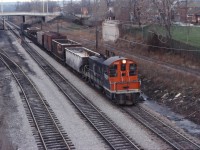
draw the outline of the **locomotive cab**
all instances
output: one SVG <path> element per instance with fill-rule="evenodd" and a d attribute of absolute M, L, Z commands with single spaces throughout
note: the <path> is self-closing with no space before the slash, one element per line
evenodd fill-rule
<path fill-rule="evenodd" d="M 131 105 L 135 103 L 136 103 L 137 100 L 140 94 L 140 82 L 138 78 L 138 71 L 136 62 L 126 58 L 117 56 L 116 56 L 108 58 L 103 64 L 104 64 L 104 81 L 103 86 L 105 90 L 107 95 L 112 99 L 116 101 L 116 103 L 121 104 Z"/>
<path fill-rule="evenodd" d="M 115 56 L 111 57 L 107 59 L 103 57 L 99 56 L 93 56 L 89 57 L 89 65 L 87 73 L 85 74 L 89 79 L 92 84 L 93 85 L 104 91 L 107 96 L 118 104 L 131 105 L 137 102 L 137 100 L 140 95 L 140 82 L 138 78 L 138 71 L 136 62 L 132 60 L 123 57 Z"/>

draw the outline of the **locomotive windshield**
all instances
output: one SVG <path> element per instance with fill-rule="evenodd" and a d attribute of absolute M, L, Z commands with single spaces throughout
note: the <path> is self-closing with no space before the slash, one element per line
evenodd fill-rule
<path fill-rule="evenodd" d="M 111 65 L 109 68 L 109 76 L 112 77 L 116 77 L 117 75 L 117 65 Z"/>
<path fill-rule="evenodd" d="M 123 64 L 122 62 L 121 67 L 121 71 L 125 71 L 126 69 L 126 64 Z"/>
<path fill-rule="evenodd" d="M 129 76 L 133 76 L 136 75 L 137 65 L 135 64 L 130 64 L 129 68 L 130 72 L 129 70 Z"/>

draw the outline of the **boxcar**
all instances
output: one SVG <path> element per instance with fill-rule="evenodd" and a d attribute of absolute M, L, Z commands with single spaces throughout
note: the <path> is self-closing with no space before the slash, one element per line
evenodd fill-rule
<path fill-rule="evenodd" d="M 52 51 L 53 55 L 54 55 L 59 59 L 62 61 L 65 61 L 65 48 L 70 47 L 81 47 L 81 44 L 72 40 L 66 39 L 56 39 L 52 40 Z"/>
<path fill-rule="evenodd" d="M 55 39 L 66 39 L 66 36 L 64 36 L 56 32 L 45 32 L 44 35 L 44 48 L 48 51 L 52 51 L 52 40 Z"/>

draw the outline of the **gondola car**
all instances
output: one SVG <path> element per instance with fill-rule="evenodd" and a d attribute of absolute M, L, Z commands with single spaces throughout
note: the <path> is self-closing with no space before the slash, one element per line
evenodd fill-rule
<path fill-rule="evenodd" d="M 68 47 L 66 48 L 65 49 L 65 63 L 79 73 L 83 75 L 84 71 L 84 67 L 85 69 L 87 65 L 88 67 L 89 61 L 88 63 L 89 57 L 96 55 L 100 55 L 99 54 L 91 50 L 84 47 Z"/>
<path fill-rule="evenodd" d="M 44 46 L 44 33 L 46 32 L 42 31 L 38 31 L 37 34 L 37 44 L 40 44 L 40 46 Z"/>
<path fill-rule="evenodd" d="M 37 40 L 37 32 L 41 30 L 40 28 L 34 27 L 28 27 L 26 31 L 26 35 L 33 41 L 36 42 Z"/>
<path fill-rule="evenodd" d="M 66 36 L 61 35 L 60 33 L 54 32 L 44 32 L 44 37 L 43 35 L 44 40 L 43 38 L 44 42 L 44 47 L 47 51 L 52 52 L 52 40 L 55 39 L 66 39 Z"/>
<path fill-rule="evenodd" d="M 70 47 L 81 47 L 81 44 L 72 40 L 68 39 L 56 39 L 52 40 L 52 53 L 55 57 L 61 61 L 65 62 L 65 48 Z"/>

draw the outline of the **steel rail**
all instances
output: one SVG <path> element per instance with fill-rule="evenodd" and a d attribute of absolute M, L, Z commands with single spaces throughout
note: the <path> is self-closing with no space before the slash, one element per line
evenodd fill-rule
<path fill-rule="evenodd" d="M 122 110 L 126 112 L 129 115 L 138 121 L 154 133 L 170 145 L 174 148 L 178 150 L 187 149 L 200 149 L 200 146 L 192 141 L 190 139 L 174 129 L 173 128 L 157 118 L 152 114 L 143 108 L 139 106 L 136 107 L 130 110 L 130 108 L 123 108 Z M 183 142 L 187 142 L 186 145 L 183 145 Z M 174 138 L 175 138 L 174 136 L 179 136 L 178 137 L 178 138 L 176 137 L 176 141 Z M 177 141 L 177 139 L 180 140 L 181 140 L 182 137 L 182 141 Z M 168 130 L 168 132 L 165 131 Z M 184 140 L 186 141 L 183 141 Z M 186 147 L 187 146 L 189 147 Z"/>
<path fill-rule="evenodd" d="M 26 43 L 25 43 L 32 51 L 30 51 L 26 49 L 28 52 L 32 57 L 46 73 L 58 87 L 74 105 L 82 114 L 92 125 L 100 134 L 110 146 L 114 149 L 118 149 L 119 148 L 115 148 L 112 143 L 108 140 L 96 126 L 89 118 L 80 107 L 69 95 L 69 94 L 65 92 L 65 91 L 56 81 L 52 76 L 48 73 L 47 68 L 43 67 L 44 66 L 40 64 L 42 63 L 37 60 L 39 57 L 43 60 L 43 64 L 45 61 L 46 65 L 47 65 L 64 81 L 61 83 L 65 83 L 64 82 L 72 87 L 85 101 L 88 105 L 92 107 L 92 109 L 93 109 L 98 112 L 100 116 L 106 120 L 109 124 L 113 126 L 114 129 L 118 132 L 129 142 L 136 148 L 133 148 L 139 150 L 140 148 L 134 143 L 123 133 L 118 129 L 118 127 L 112 123 L 110 122 L 112 121 L 108 120 L 108 117 L 104 117 L 106 116 L 102 114 L 87 98 L 83 96 L 83 94 L 79 92 L 79 90 L 74 87 L 70 82 L 66 80 L 66 78 L 62 75 L 50 64 L 44 59 L 43 58 L 39 53 L 34 50 Z M 37 57 L 32 55 L 33 51 L 35 51 L 33 52 L 37 54 Z"/>
<path fill-rule="evenodd" d="M 48 114 L 53 122 L 55 127 L 56 127 L 57 130 L 65 144 L 67 149 L 69 150 L 71 149 L 63 135 L 58 126 L 55 120 L 49 110 L 41 95 L 35 86 L 29 78 L 20 67 L 19 65 L 18 65 L 7 57 L 7 56 L 2 53 L 0 53 L 0 58 L 4 63 L 6 66 L 11 72 L 13 76 L 17 82 L 20 88 L 21 89 L 24 96 L 29 109 L 31 113 L 31 115 L 33 119 L 40 136 L 41 139 L 44 147 L 46 149 L 48 149 L 45 142 L 43 137 L 39 126 L 37 122 L 34 114 L 26 94 L 21 84 L 15 74 L 9 66 L 2 57 L 3 56 L 5 57 L 17 67 L 26 78 L 32 86 L 38 95 L 40 99 L 45 107 L 45 108 L 48 113 Z"/>
<path fill-rule="evenodd" d="M 10 71 L 15 79 L 22 92 L 24 96 L 29 109 L 32 117 L 34 121 L 34 125 L 35 124 L 38 131 L 39 131 L 39 135 L 43 145 L 46 150 L 47 150 L 47 148 L 43 139 L 38 125 L 35 117 L 32 110 L 29 101 L 28 103 L 28 99 L 24 91 L 24 90 L 21 85 L 14 73 L 7 63 L 6 63 L 2 57 L 0 56 L 1 61 L 3 62 Z"/>
<path fill-rule="evenodd" d="M 166 142 L 176 149 L 181 149 L 175 145 L 168 140 L 162 135 L 158 133 L 154 133 L 156 134 L 163 139 L 165 139 Z M 181 136 L 185 138 L 190 142 L 192 143 L 190 144 L 195 144 L 193 145 L 197 146 L 198 149 L 200 149 L 200 146 L 195 143 L 189 139 L 178 132 L 176 130 L 176 134 Z M 147 127 L 152 131 L 154 132 L 154 129 L 150 127 L 151 126 L 146 123 L 139 121 L 141 120 L 136 118 L 136 120 L 137 120 L 143 124 Z M 88 42 L 92 44 L 94 43 L 92 42 Z M 162 125 L 167 125 L 165 123 Z M 158 119 L 156 118 L 154 117 L 154 119 Z M 175 131 L 173 128 L 172 129 Z M 58 84 L 57 86 L 59 86 Z M 182 148 L 184 148 L 183 146 Z"/>
<path fill-rule="evenodd" d="M 31 51 L 26 48 L 25 48 L 28 52 L 39 65 L 46 73 L 58 87 L 66 96 L 74 105 L 88 121 L 97 131 L 112 148 L 117 150 L 117 149 L 121 149 L 126 148 L 125 149 L 128 147 L 127 145 L 131 146 L 130 149 L 139 150 L 140 148 L 127 137 L 118 126 L 117 128 L 108 117 L 104 115 L 85 97 L 68 81 L 54 68 L 45 60 L 42 57 L 39 53 L 32 49 L 28 43 L 24 41 L 23 40 L 23 44 L 25 44 Z M 120 134 L 117 136 L 122 136 L 127 142 L 120 144 L 121 146 L 121 148 L 119 148 L 119 145 L 114 145 L 113 141 L 111 140 L 114 138 L 118 138 L 116 137 L 112 137 L 112 139 L 110 139 L 109 139 L 108 135 L 105 134 L 105 130 L 103 134 L 103 132 L 101 128 L 97 126 L 97 123 L 95 126 L 95 120 L 91 121 L 91 119 L 86 112 L 84 112 L 86 108 L 82 107 L 81 109 L 81 106 L 82 104 L 75 103 L 74 101 L 65 91 L 58 83 L 56 83 L 55 79 L 48 73 L 47 68 L 49 68 L 42 65 L 41 66 L 41 62 L 40 62 L 36 59 L 38 58 L 42 59 L 43 63 L 45 62 L 59 77 L 61 79 L 67 84 L 71 86 L 79 95 L 80 96 L 84 99 L 85 103 L 87 103 L 87 107 L 92 107 L 90 108 L 94 109 L 89 111 L 95 111 L 107 122 L 109 126 L 112 126 L 113 130 L 112 128 L 113 132 L 115 130 Z M 33 50 L 37 55 L 37 57 L 33 56 Z"/>

